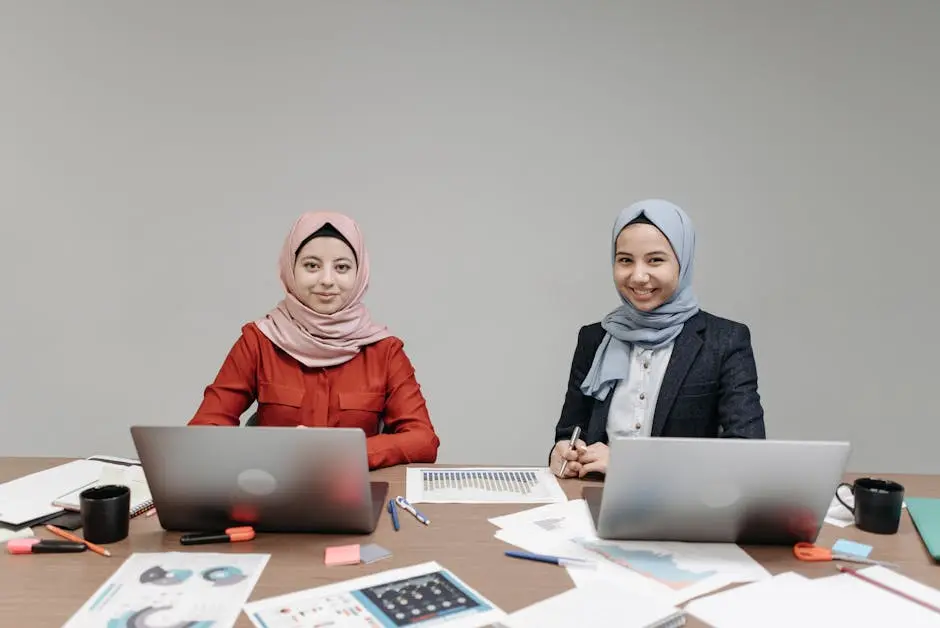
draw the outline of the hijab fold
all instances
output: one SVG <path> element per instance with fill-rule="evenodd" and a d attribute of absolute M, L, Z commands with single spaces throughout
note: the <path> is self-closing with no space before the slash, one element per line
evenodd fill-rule
<path fill-rule="evenodd" d="M 313 367 L 326 367 L 345 363 L 357 355 L 362 347 L 376 342 L 391 335 L 385 326 L 374 323 L 362 300 L 369 283 L 369 262 L 362 234 L 356 222 L 343 214 L 331 212 L 308 212 L 299 217 L 292 227 L 283 245 L 279 260 L 280 279 L 286 293 L 284 299 L 262 319 L 255 321 L 256 326 L 274 344 L 306 366 Z M 326 224 L 332 225 L 350 244 L 357 260 L 357 276 L 347 302 L 334 314 L 321 314 L 308 307 L 297 296 L 294 271 L 298 246 Z"/>
<path fill-rule="evenodd" d="M 603 401 L 618 382 L 627 378 L 629 374 L 631 345 L 636 345 L 646 349 L 657 349 L 671 344 L 682 330 L 685 322 L 699 311 L 698 301 L 691 287 L 693 273 L 695 246 L 695 233 L 691 221 L 681 208 L 665 200 L 652 199 L 638 202 L 621 211 L 615 222 L 612 233 L 611 260 L 615 262 L 617 237 L 630 222 L 642 215 L 661 231 L 669 241 L 677 257 L 680 266 L 678 287 L 671 298 L 651 312 L 639 311 L 621 294 L 622 305 L 611 312 L 600 322 L 606 333 L 596 352 L 590 369 L 581 385 L 581 390 L 584 394 Z"/>

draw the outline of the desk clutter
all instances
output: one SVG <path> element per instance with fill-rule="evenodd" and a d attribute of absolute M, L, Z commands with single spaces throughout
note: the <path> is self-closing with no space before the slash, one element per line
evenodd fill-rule
<path fill-rule="evenodd" d="M 296 592 L 248 601 L 273 555 L 253 552 L 249 542 L 265 537 L 249 525 L 180 535 L 181 546 L 217 545 L 219 551 L 192 550 L 130 554 L 64 624 L 64 628 L 178 626 L 193 628 L 233 627 L 243 611 L 255 628 L 377 627 L 446 625 L 450 628 L 527 628 L 582 625 L 627 628 L 678 628 L 692 617 L 715 628 L 818 626 L 940 626 L 940 592 L 901 574 L 879 554 L 878 546 L 840 538 L 829 547 L 807 543 L 794 544 L 791 555 L 801 561 L 831 563 L 832 574 L 811 579 L 791 571 L 773 575 L 737 544 L 606 540 L 599 538 L 586 500 L 568 498 L 548 469 L 464 468 L 407 468 L 405 493 L 382 502 L 387 528 L 394 537 L 403 530 L 437 530 L 416 503 L 459 504 L 472 517 L 474 503 L 527 504 L 532 507 L 489 519 L 495 539 L 504 543 L 503 560 L 529 563 L 525 569 L 563 569 L 575 587 L 508 614 L 446 566 L 434 560 L 359 576 L 356 570 L 393 557 L 393 552 L 363 536 L 365 542 L 330 545 L 309 559 L 327 566 L 339 581 L 305 589 L 303 573 L 298 573 Z M 123 499 L 124 522 L 153 508 L 146 482 L 135 461 L 94 456 L 0 485 L 0 506 L 8 528 L 0 528 L 0 538 L 14 561 L 74 560 L 89 552 L 108 559 L 112 551 L 50 522 L 102 490 L 106 500 Z M 940 500 L 909 496 L 910 515 L 932 556 L 940 545 Z M 846 511 L 837 513 L 840 528 L 854 504 L 850 493 L 834 501 Z M 53 534 L 57 540 L 37 537 L 33 528 Z"/>
<path fill-rule="evenodd" d="M 0 485 L 0 504 L 4 504 L 0 516 L 0 523 L 12 528 L 30 527 L 50 520 L 67 512 L 77 512 L 81 510 L 80 496 L 86 489 L 114 485 L 119 485 L 129 489 L 129 517 L 135 517 L 148 512 L 153 506 L 152 497 L 139 461 L 109 456 L 93 456 L 86 459 L 76 460 L 25 476 Z"/>

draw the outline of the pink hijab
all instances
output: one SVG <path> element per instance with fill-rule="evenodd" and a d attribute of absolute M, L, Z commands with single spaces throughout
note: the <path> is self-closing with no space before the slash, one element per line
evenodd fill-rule
<path fill-rule="evenodd" d="M 369 261 L 360 229 L 355 221 L 342 214 L 330 212 L 308 212 L 298 218 L 284 242 L 279 261 L 280 278 L 286 293 L 285 298 L 262 319 L 254 322 L 260 331 L 276 345 L 306 366 L 323 367 L 345 363 L 358 354 L 361 348 L 391 335 L 386 328 L 373 322 L 361 300 L 367 290 L 369 281 Z M 326 315 L 315 312 L 297 298 L 294 277 L 295 252 L 302 242 L 328 222 L 336 228 L 351 244 L 357 259 L 357 277 L 348 302 L 334 314 Z"/>

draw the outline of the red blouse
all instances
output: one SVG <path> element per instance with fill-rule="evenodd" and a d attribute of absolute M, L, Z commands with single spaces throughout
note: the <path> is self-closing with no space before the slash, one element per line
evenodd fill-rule
<path fill-rule="evenodd" d="M 274 345 L 252 322 L 242 327 L 242 334 L 229 353 L 214 382 L 205 389 L 204 399 L 189 425 L 238 426 L 241 416 L 254 401 L 258 401 L 258 426 L 359 427 L 366 433 L 369 469 L 408 463 L 435 463 L 440 442 L 431 423 L 424 398 L 400 339 L 391 337 L 366 346 L 350 361 L 333 367 L 307 367 Z"/>

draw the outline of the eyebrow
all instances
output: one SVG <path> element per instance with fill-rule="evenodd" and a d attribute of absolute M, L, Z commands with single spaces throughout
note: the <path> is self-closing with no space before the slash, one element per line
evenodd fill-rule
<path fill-rule="evenodd" d="M 301 261 L 307 261 L 309 260 L 322 261 L 318 256 L 311 254 L 307 254 L 298 259 Z M 337 258 L 333 261 L 336 262 L 343 261 L 348 263 L 352 263 L 352 260 L 350 258 L 343 256 L 344 257 Z"/>
<path fill-rule="evenodd" d="M 647 253 L 647 255 L 669 256 L 669 253 L 659 250 L 658 250 Z M 633 256 L 633 254 L 619 249 L 616 253 L 617 256 Z"/>

